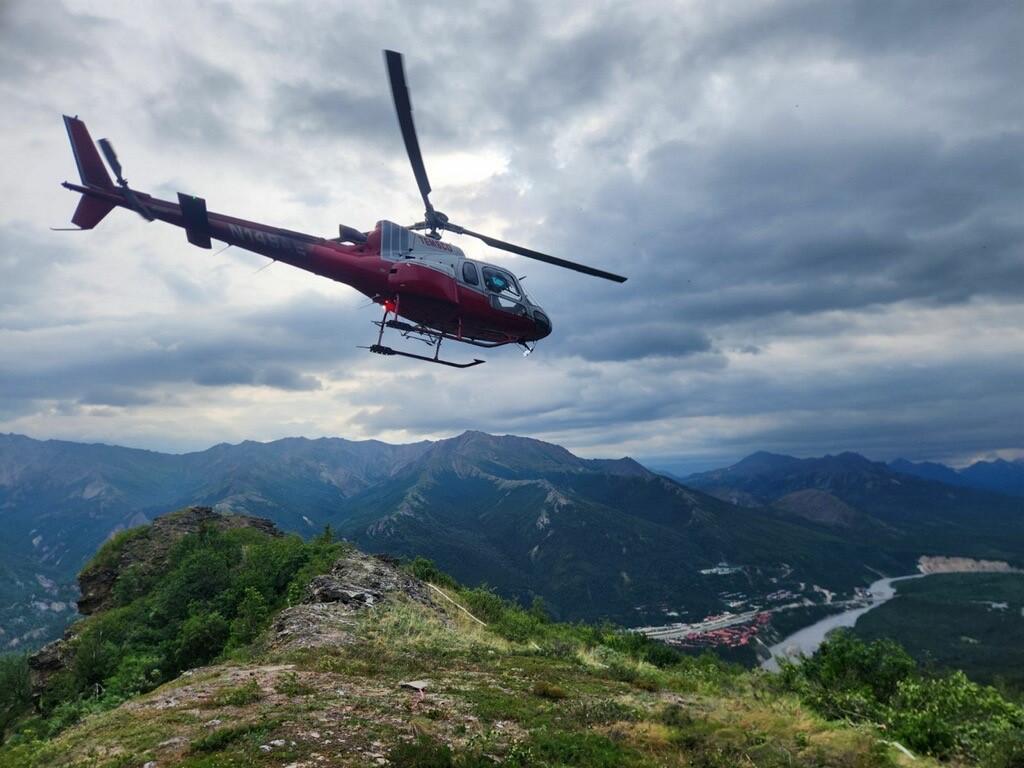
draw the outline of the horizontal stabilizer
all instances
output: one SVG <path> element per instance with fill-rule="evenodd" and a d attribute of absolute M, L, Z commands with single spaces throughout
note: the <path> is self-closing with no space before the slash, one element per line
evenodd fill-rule
<path fill-rule="evenodd" d="M 210 230 L 205 199 L 197 197 L 178 193 L 178 200 L 188 241 L 196 246 L 208 249 L 212 247 Z"/>

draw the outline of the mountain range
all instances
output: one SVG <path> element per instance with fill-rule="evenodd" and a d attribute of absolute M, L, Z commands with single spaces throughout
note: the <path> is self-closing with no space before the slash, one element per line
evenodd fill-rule
<path fill-rule="evenodd" d="M 947 554 L 1021 561 L 1024 556 L 1024 502 L 1016 498 L 907 475 L 854 454 L 805 460 L 759 452 L 728 468 L 690 477 L 684 484 L 652 472 L 631 459 L 586 460 L 556 445 L 526 438 L 469 432 L 451 439 L 402 445 L 370 441 L 290 438 L 269 443 L 247 442 L 179 455 L 0 434 L 0 517 L 6 534 L 0 541 L 0 644 L 14 645 L 47 639 L 70 618 L 74 575 L 97 546 L 115 531 L 147 522 L 159 514 L 195 503 L 268 518 L 284 529 L 312 535 L 327 525 L 365 550 L 407 557 L 426 556 L 464 583 L 487 583 L 505 595 L 527 600 L 540 595 L 558 618 L 609 619 L 630 625 L 663 622 L 666 616 L 700 617 L 724 608 L 731 596 L 763 594 L 781 589 L 813 596 L 815 587 L 844 592 L 886 573 L 909 573 L 921 554 Z"/>
<path fill-rule="evenodd" d="M 889 463 L 889 467 L 898 472 L 958 486 L 969 487 L 1017 496 L 1024 496 L 1024 459 L 1009 461 L 1002 459 L 990 461 L 979 461 L 960 469 L 955 469 L 940 463 L 930 462 L 912 462 L 905 459 L 898 459 Z"/>
<path fill-rule="evenodd" d="M 908 474 L 852 452 L 805 459 L 759 451 L 726 468 L 691 475 L 684 480 L 687 485 L 741 506 L 765 508 L 787 519 L 798 518 L 822 527 L 843 532 L 845 540 L 870 542 L 890 553 L 951 554 L 1019 562 L 1024 556 L 1020 535 L 1024 521 L 1024 502 L 1020 498 Z"/>

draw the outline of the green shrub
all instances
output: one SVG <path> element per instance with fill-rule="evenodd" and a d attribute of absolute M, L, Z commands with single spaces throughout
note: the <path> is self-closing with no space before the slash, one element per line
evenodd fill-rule
<path fill-rule="evenodd" d="M 292 697 L 309 695 L 315 692 L 314 688 L 304 683 L 300 680 L 295 672 L 290 672 L 275 684 L 275 692 Z"/>
<path fill-rule="evenodd" d="M 223 648 L 229 636 L 230 630 L 227 620 L 217 611 L 195 613 L 187 618 L 182 624 L 177 634 L 177 645 L 175 657 L 178 668 L 185 669 L 205 664 L 217 656 Z"/>
<path fill-rule="evenodd" d="M 31 690 L 27 657 L 23 654 L 0 655 L 0 744 L 3 743 L 5 733 L 8 727 L 25 713 L 29 709 L 31 702 Z"/>
<path fill-rule="evenodd" d="M 880 640 L 867 644 L 849 632 L 837 632 L 832 635 L 812 657 L 805 659 L 797 665 L 786 665 L 784 674 L 791 680 L 795 671 L 812 685 L 808 694 L 815 707 L 826 716 L 837 718 L 848 717 L 866 719 L 878 719 L 883 716 L 885 707 L 896 692 L 900 683 L 917 673 L 915 662 L 900 646 L 889 640 Z"/>
<path fill-rule="evenodd" d="M 423 557 L 417 557 L 405 566 L 406 570 L 413 576 L 423 581 L 438 585 L 439 586 L 451 589 L 456 589 L 458 585 L 452 577 L 442 571 L 435 565 L 433 561 Z"/>
<path fill-rule="evenodd" d="M 53 708 L 48 717 L 39 724 L 38 730 L 45 739 L 54 736 L 63 730 L 90 715 L 106 711 L 115 707 L 123 701 L 122 697 L 111 695 L 98 695 L 100 696 L 83 697 L 62 702 Z"/>
<path fill-rule="evenodd" d="M 1024 729 L 1018 729 L 1007 733 L 1000 737 L 990 748 L 983 764 L 985 768 L 1024 768 Z"/>
<path fill-rule="evenodd" d="M 620 768 L 636 764 L 636 760 L 622 746 L 605 736 L 589 732 L 572 732 L 552 731 L 542 728 L 533 732 L 530 740 L 511 749 L 504 765 L 526 768 L 540 765 L 563 766 L 585 766 L 589 768 Z"/>
<path fill-rule="evenodd" d="M 961 670 L 941 677 L 904 679 L 891 700 L 889 721 L 907 747 L 938 756 L 957 755 L 979 758 L 1001 740 L 1024 728 L 1024 710 L 1004 699 L 995 689 L 971 682 Z"/>
<path fill-rule="evenodd" d="M 447 745 L 441 744 L 425 737 L 420 737 L 416 741 L 398 744 L 388 754 L 390 764 L 399 768 L 451 768 L 454 764 L 454 755 L 452 751 Z"/>
<path fill-rule="evenodd" d="M 198 739 L 192 743 L 191 748 L 192 752 L 217 752 L 246 737 L 261 736 L 267 732 L 267 728 L 263 726 L 247 724 L 217 729 L 205 736 Z"/>
<path fill-rule="evenodd" d="M 121 660 L 115 672 L 107 681 L 107 690 L 113 694 L 127 698 L 142 692 L 148 691 L 158 684 L 163 677 L 161 671 L 162 657 L 156 654 L 137 653 L 125 655 Z"/>
<path fill-rule="evenodd" d="M 1024 727 L 1024 709 L 1002 697 L 996 689 L 972 683 L 961 671 L 940 675 L 924 675 L 901 647 L 891 641 L 881 640 L 866 644 L 847 631 L 830 636 L 815 655 L 798 663 L 784 663 L 780 680 L 782 686 L 796 692 L 815 709 L 827 717 L 866 721 L 884 726 L 889 734 L 910 748 L 942 758 L 959 757 L 976 761 L 984 758 Z"/>
<path fill-rule="evenodd" d="M 79 691 L 86 691 L 92 688 L 94 692 L 110 676 L 115 672 L 121 652 L 113 637 L 108 635 L 104 624 L 98 624 L 87 628 L 78 638 L 74 648 L 74 655 L 71 669 Z"/>
<path fill-rule="evenodd" d="M 265 626 L 269 617 L 269 607 L 266 599 L 260 591 L 250 586 L 245 588 L 242 599 L 238 605 L 235 617 L 231 624 L 231 635 L 230 640 L 233 645 L 242 645 L 250 643 Z"/>
<path fill-rule="evenodd" d="M 456 754 L 450 747 L 427 737 L 423 736 L 412 742 L 406 742 L 396 745 L 388 754 L 389 764 L 398 768 L 494 768 L 497 764 L 489 758 L 475 753 Z"/>
<path fill-rule="evenodd" d="M 629 706 L 610 698 L 593 698 L 569 703 L 563 711 L 570 720 L 586 727 L 616 722 L 633 721 L 638 720 L 638 713 Z"/>
<path fill-rule="evenodd" d="M 460 590 L 460 596 L 470 612 L 488 624 L 496 624 L 504 619 L 506 613 L 515 607 L 498 595 L 491 589 L 485 586 Z"/>

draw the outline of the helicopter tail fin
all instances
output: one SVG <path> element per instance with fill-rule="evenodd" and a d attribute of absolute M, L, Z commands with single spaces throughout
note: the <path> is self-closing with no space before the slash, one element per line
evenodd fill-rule
<path fill-rule="evenodd" d="M 84 185 L 112 191 L 115 187 L 91 138 L 85 123 L 76 117 L 71 117 L 64 115 L 64 120 L 81 180 Z"/>
<path fill-rule="evenodd" d="M 65 116 L 64 120 L 76 163 L 83 185 L 107 191 L 114 191 L 115 187 L 91 138 L 85 123 L 76 117 Z M 83 193 L 72 219 L 72 223 L 83 229 L 92 229 L 117 205 L 113 202 Z"/>

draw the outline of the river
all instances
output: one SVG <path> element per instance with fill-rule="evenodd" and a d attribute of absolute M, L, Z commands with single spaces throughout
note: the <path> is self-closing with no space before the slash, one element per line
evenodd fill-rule
<path fill-rule="evenodd" d="M 830 615 L 809 626 L 800 629 L 769 648 L 771 656 L 762 663 L 762 667 L 771 671 L 779 671 L 778 659 L 800 655 L 812 655 L 822 643 L 829 632 L 840 627 L 853 627 L 859 617 L 889 600 L 895 595 L 895 589 L 892 585 L 896 582 L 908 579 L 919 578 L 926 574 L 915 574 L 908 576 L 883 578 L 871 584 L 869 588 L 870 598 L 868 603 L 839 613 Z"/>

